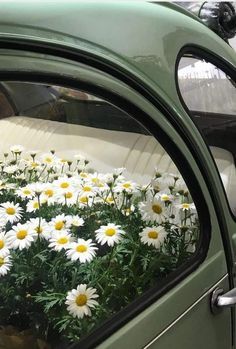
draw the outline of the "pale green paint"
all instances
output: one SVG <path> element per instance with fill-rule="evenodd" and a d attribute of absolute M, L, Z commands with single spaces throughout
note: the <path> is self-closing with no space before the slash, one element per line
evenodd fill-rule
<path fill-rule="evenodd" d="M 236 64 L 235 53 L 219 38 L 198 21 L 164 5 L 135 2 L 86 3 L 66 1 L 62 2 L 22 3 L 16 2 L 2 3 L 0 17 L 0 37 L 32 39 L 84 50 L 107 60 L 139 78 L 167 103 L 172 109 L 182 126 L 194 141 L 205 162 L 205 166 L 211 171 L 213 183 L 217 191 L 227 219 L 229 232 L 236 231 L 236 226 L 230 215 L 220 180 L 206 147 L 197 130 L 183 109 L 176 93 L 174 77 L 175 59 L 181 47 L 187 43 L 197 44 L 207 48 L 223 57 L 232 64 Z M 141 96 L 124 84 L 113 78 L 79 64 L 74 64 L 42 55 L 35 55 L 19 53 L 17 58 L 13 53 L 6 52 L 0 56 L 0 70 L 11 70 L 55 72 L 82 80 L 92 82 L 128 99 L 149 114 L 175 142 L 185 155 L 192 167 L 204 192 L 211 216 L 212 230 L 212 239 L 207 259 L 199 268 L 173 289 L 104 342 L 99 348 L 123 349 L 128 348 L 139 348 L 148 343 L 190 306 L 227 272 L 219 228 L 212 201 L 206 185 L 193 157 L 182 140 L 163 115 Z M 230 349 L 230 339 L 229 313 L 225 311 L 215 317 L 209 312 L 208 296 L 185 317 L 168 333 L 163 336 L 152 348 L 164 349 L 169 347 L 185 349 L 196 349 L 200 346 L 210 349 Z"/>

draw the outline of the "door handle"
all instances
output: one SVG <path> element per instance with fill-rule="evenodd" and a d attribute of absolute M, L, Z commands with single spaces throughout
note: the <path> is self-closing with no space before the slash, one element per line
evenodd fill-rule
<path fill-rule="evenodd" d="M 217 298 L 216 299 L 216 306 L 219 307 L 225 307 L 232 306 L 236 305 L 236 288 L 233 289 L 227 292 L 222 294 L 218 294 Z"/>
<path fill-rule="evenodd" d="M 216 288 L 213 292 L 211 296 L 211 309 L 214 314 L 217 314 L 220 310 L 221 308 L 226 307 L 231 307 L 235 305 L 236 305 L 236 288 L 233 289 L 225 293 L 224 294 L 224 290 L 220 288 Z"/>

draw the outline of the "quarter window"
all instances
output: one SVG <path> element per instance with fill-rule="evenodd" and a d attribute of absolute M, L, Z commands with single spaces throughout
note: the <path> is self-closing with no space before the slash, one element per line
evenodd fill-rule
<path fill-rule="evenodd" d="M 65 343 L 65 348 L 72 342 L 77 342 L 122 309 L 163 280 L 196 253 L 199 239 L 199 225 L 197 212 L 189 190 L 173 161 L 154 137 L 132 117 L 108 102 L 88 93 L 57 86 L 33 83 L 3 82 L 4 89 L 11 97 L 17 115 L 1 115 L 0 126 L 1 161 L 0 204 L 1 229 L 0 236 L 0 319 L 1 331 L 7 339 L 7 326 L 11 325 L 11 331 L 25 343 L 21 346 L 27 347 L 29 338 L 39 339 L 55 348 L 61 343 Z"/>
<path fill-rule="evenodd" d="M 193 118 L 196 124 L 200 129 L 210 149 L 215 161 L 223 183 L 225 190 L 232 212 L 236 215 L 236 171 L 235 167 L 236 151 L 236 87 L 235 82 L 220 69 L 209 62 L 200 58 L 189 55 L 181 58 L 178 69 L 178 82 L 181 95 Z"/>

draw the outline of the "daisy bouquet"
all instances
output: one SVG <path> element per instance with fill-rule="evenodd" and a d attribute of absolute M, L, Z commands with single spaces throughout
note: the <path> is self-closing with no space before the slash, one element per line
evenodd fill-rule
<path fill-rule="evenodd" d="M 23 146 L 17 145 L 10 148 L 9 153 L 4 153 L 0 165 L 1 176 L 0 189 L 0 326 L 12 325 L 21 330 L 30 329 L 39 337 L 55 346 L 58 340 L 76 341 L 87 334 L 94 328 L 138 297 L 175 269 L 195 252 L 199 233 L 197 212 L 184 182 L 178 174 L 161 173 L 157 171 L 149 183 L 141 185 L 126 177 L 124 168 L 115 169 L 110 173 L 99 173 L 91 169 L 89 161 L 79 155 L 75 156 L 73 161 L 59 158 L 54 151 L 42 154 L 35 151 L 25 152 Z"/>

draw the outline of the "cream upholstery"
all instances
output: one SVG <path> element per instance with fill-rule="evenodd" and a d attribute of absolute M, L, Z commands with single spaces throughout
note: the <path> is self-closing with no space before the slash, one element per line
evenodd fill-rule
<path fill-rule="evenodd" d="M 140 183 L 145 183 L 150 179 L 156 167 L 161 172 L 179 173 L 177 169 L 168 155 L 158 142 L 152 136 L 133 133 L 100 129 L 84 126 L 19 116 L 13 116 L 0 121 L 0 153 L 8 151 L 10 146 L 14 144 L 21 144 L 28 150 L 38 150 L 47 152 L 53 148 L 58 156 L 69 159 L 75 154 L 81 154 L 91 161 L 91 166 L 101 172 L 108 172 L 117 167 L 125 167 L 130 177 L 134 180 Z M 226 150 L 215 147 L 211 147 L 212 152 L 217 164 L 218 168 L 232 207 L 236 209 L 236 171 L 232 154 Z"/>

